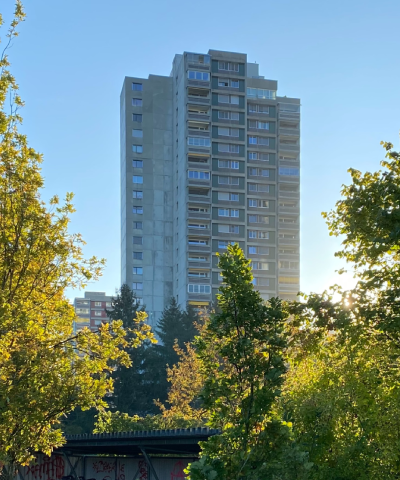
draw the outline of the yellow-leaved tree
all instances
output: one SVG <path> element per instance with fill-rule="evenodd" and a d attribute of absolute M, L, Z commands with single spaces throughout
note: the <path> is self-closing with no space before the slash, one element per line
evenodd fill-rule
<path fill-rule="evenodd" d="M 17 34 L 16 29 L 25 16 L 21 2 L 16 0 L 13 19 L 3 39 L 5 43 L 0 58 L 0 462 L 4 464 L 2 474 L 11 477 L 18 465 L 29 462 L 37 450 L 47 453 L 64 442 L 62 432 L 57 426 L 60 418 L 78 406 L 84 409 L 105 406 L 103 396 L 112 390 L 111 370 L 118 363 L 129 365 L 129 358 L 124 349 L 128 346 L 127 333 L 119 320 L 106 324 L 93 333 L 86 329 L 73 336 L 74 311 L 65 295 L 66 287 L 83 287 L 88 280 L 94 280 L 100 275 L 104 261 L 93 258 L 85 260 L 82 253 L 83 240 L 80 235 L 68 233 L 69 217 L 73 211 L 72 194 L 67 194 L 63 204 L 54 196 L 47 207 L 39 195 L 44 183 L 40 168 L 42 157 L 28 145 L 27 138 L 18 131 L 21 120 L 19 110 L 24 105 L 18 94 L 18 86 L 9 68 L 8 47 Z M 145 322 L 146 314 L 142 311 L 132 322 L 134 334 L 128 336 L 135 347 L 145 339 L 154 340 L 150 329 Z M 0 15 L 0 32 L 4 25 Z"/>

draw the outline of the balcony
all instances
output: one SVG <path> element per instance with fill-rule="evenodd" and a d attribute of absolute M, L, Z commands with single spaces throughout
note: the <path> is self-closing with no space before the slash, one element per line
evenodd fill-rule
<path fill-rule="evenodd" d="M 297 246 L 299 245 L 300 241 L 299 239 L 291 239 L 279 238 L 278 242 L 279 246 Z"/>
<path fill-rule="evenodd" d="M 211 219 L 211 212 L 206 213 L 190 212 L 189 210 L 188 215 L 188 219 L 200 219 L 207 220 Z"/>
<path fill-rule="evenodd" d="M 188 131 L 188 135 L 193 136 L 195 136 L 203 138 L 210 138 L 210 132 L 209 130 L 191 129 L 189 126 Z M 209 148 L 208 146 L 207 148 Z"/>
<path fill-rule="evenodd" d="M 279 151 L 283 151 L 296 152 L 296 153 L 300 152 L 300 145 L 292 144 L 279 143 Z"/>
<path fill-rule="evenodd" d="M 210 269 L 211 267 L 211 265 L 210 260 L 206 261 L 194 261 L 188 260 L 188 264 L 189 268 L 205 268 Z"/>
<path fill-rule="evenodd" d="M 188 87 L 195 87 L 206 88 L 210 88 L 210 81 L 204 80 L 187 79 L 187 83 Z"/>
<path fill-rule="evenodd" d="M 187 283 L 196 284 L 210 285 L 210 277 L 195 277 L 188 275 L 187 276 Z"/>
<path fill-rule="evenodd" d="M 196 245 L 188 244 L 188 251 L 191 252 L 195 252 L 199 253 L 201 252 L 206 253 L 210 253 L 211 251 L 211 245 Z"/>
<path fill-rule="evenodd" d="M 299 121 L 300 117 L 300 113 L 281 112 L 279 112 L 279 119 L 291 120 L 295 120 Z"/>
<path fill-rule="evenodd" d="M 288 223 L 278 222 L 278 230 L 289 230 L 298 231 L 300 228 L 300 223 L 298 222 L 292 223 Z"/>
<path fill-rule="evenodd" d="M 188 112 L 188 120 L 196 120 L 209 123 L 211 119 L 210 115 L 208 113 L 206 114 L 196 113 Z"/>
<path fill-rule="evenodd" d="M 300 129 L 298 128 L 289 128 L 279 127 L 279 132 L 281 135 L 285 135 L 297 137 L 300 136 Z"/>
<path fill-rule="evenodd" d="M 210 229 L 208 228 L 201 229 L 199 228 L 188 228 L 188 234 L 192 236 L 204 236 L 209 237 L 211 233 Z"/>
<path fill-rule="evenodd" d="M 278 197 L 279 198 L 290 198 L 299 199 L 300 195 L 300 192 L 295 192 L 279 190 Z"/>

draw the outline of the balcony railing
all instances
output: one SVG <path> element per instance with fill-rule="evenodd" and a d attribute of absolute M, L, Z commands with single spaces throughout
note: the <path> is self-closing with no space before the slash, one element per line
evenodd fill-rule
<path fill-rule="evenodd" d="M 205 138 L 209 138 L 210 136 L 210 131 L 208 130 L 204 130 L 192 129 L 189 127 L 188 131 L 188 135 L 193 136 L 195 136 Z"/>
<path fill-rule="evenodd" d="M 197 114 L 188 112 L 188 119 L 191 120 L 198 120 L 206 122 L 209 122 L 210 120 L 210 115 L 208 114 Z"/>
<path fill-rule="evenodd" d="M 210 103 L 211 98 L 210 97 L 192 96 L 188 95 L 188 103 L 197 104 L 204 104 L 209 105 Z"/>

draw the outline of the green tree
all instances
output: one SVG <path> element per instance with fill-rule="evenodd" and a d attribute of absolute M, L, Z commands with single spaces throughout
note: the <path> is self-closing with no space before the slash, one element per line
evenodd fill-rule
<path fill-rule="evenodd" d="M 202 448 L 200 461 L 191 464 L 189 468 L 189 479 L 240 479 L 285 478 L 272 476 L 283 474 L 282 466 L 290 446 L 290 426 L 280 419 L 276 410 L 276 404 L 286 371 L 283 355 L 286 344 L 284 333 L 284 325 L 287 315 L 279 299 L 272 299 L 266 304 L 253 287 L 250 261 L 245 258 L 242 250 L 236 244 L 228 246 L 228 252 L 221 256 L 219 262 L 224 284 L 220 288 L 218 299 L 218 313 L 211 316 L 195 343 L 204 379 L 204 386 L 202 392 L 203 405 L 207 413 L 209 426 L 219 429 L 223 432 L 200 444 Z"/>
<path fill-rule="evenodd" d="M 329 293 L 306 295 L 303 302 L 293 304 L 290 308 L 292 315 L 290 325 L 291 344 L 290 357 L 291 368 L 285 389 L 284 408 L 293 421 L 296 438 L 307 445 L 313 464 L 312 479 L 367 479 L 378 477 L 386 480 L 400 478 L 400 410 L 400 308 L 399 256 L 400 222 L 400 155 L 392 150 L 392 144 L 383 143 L 386 153 L 386 160 L 382 162 L 383 171 L 365 174 L 350 168 L 352 183 L 342 189 L 342 198 L 331 213 L 325 214 L 331 235 L 342 236 L 343 249 L 336 255 L 347 260 L 353 269 L 358 281 L 354 289 L 346 292 L 336 289 L 340 300 L 334 301 Z"/>
<path fill-rule="evenodd" d="M 150 345 L 155 339 L 150 340 L 152 341 L 143 342 L 139 348 L 128 347 L 126 351 L 131 359 L 132 367 L 127 368 L 126 366 L 122 365 L 116 367 L 113 372 L 112 377 L 114 381 L 114 390 L 113 395 L 109 397 L 110 407 L 115 411 L 125 412 L 129 415 L 145 415 L 156 410 L 151 394 L 152 392 L 152 383 L 157 381 L 157 379 L 148 375 L 148 361 Z M 137 299 L 135 293 L 127 284 L 123 284 L 118 292 L 116 297 L 111 300 L 111 309 L 105 311 L 111 320 L 121 319 L 124 327 L 131 329 L 134 324 L 138 309 Z M 131 330 L 132 340 L 135 340 L 137 334 L 135 330 Z"/>
<path fill-rule="evenodd" d="M 105 408 L 104 396 L 112 391 L 112 381 L 108 376 L 117 363 L 129 364 L 129 358 L 125 351 L 129 341 L 125 337 L 126 331 L 119 321 L 103 325 L 95 334 L 86 329 L 73 336 L 74 311 L 65 295 L 66 287 L 84 287 L 87 280 L 95 280 L 100 274 L 104 262 L 95 258 L 84 260 L 82 250 L 83 241 L 80 235 L 68 233 L 69 216 L 73 211 L 72 194 L 67 194 L 64 205 L 60 204 L 58 197 L 53 197 L 48 208 L 39 196 L 44 184 L 40 171 L 41 155 L 28 145 L 27 138 L 17 131 L 22 120 L 18 110 L 24 105 L 18 94 L 18 87 L 9 67 L 7 48 L 17 34 L 16 29 L 25 16 L 21 2 L 17 0 L 13 20 L 5 37 L 6 45 L 0 57 L 0 461 L 6 464 L 4 472 L 11 478 L 17 465 L 29 462 L 37 450 L 49 454 L 53 448 L 63 444 L 64 438 L 58 425 L 61 418 L 76 408 Z M 140 313 L 134 323 L 138 334 L 131 343 L 137 346 L 142 340 L 153 337 L 143 322 L 146 314 Z M 1 16 L 0 27 L 4 28 Z"/>

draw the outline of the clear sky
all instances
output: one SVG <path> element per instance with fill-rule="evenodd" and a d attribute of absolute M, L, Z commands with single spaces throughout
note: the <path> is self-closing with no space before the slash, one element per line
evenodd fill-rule
<path fill-rule="evenodd" d="M 392 141 L 398 148 L 398 134 L 400 127 L 400 43 L 398 33 L 400 0 L 334 0 L 227 1 L 143 0 L 25 0 L 27 18 L 10 53 L 13 68 L 26 104 L 23 129 L 28 135 L 31 146 L 44 154 L 45 197 L 70 191 L 75 192 L 76 211 L 70 231 L 80 231 L 87 242 L 86 254 L 107 258 L 107 266 L 100 282 L 89 285 L 88 290 L 100 290 L 112 294 L 120 284 L 119 117 L 119 96 L 124 76 L 169 75 L 174 54 L 186 51 L 206 53 L 209 48 L 247 53 L 249 62 L 260 63 L 260 74 L 278 81 L 278 94 L 302 98 L 301 210 L 301 290 L 320 291 L 337 281 L 334 271 L 341 266 L 333 255 L 341 243 L 330 236 L 319 212 L 331 209 L 339 198 L 341 185 L 349 181 L 348 167 L 366 170 L 377 169 L 383 156 L 380 140 Z M 4 14 L 11 11 L 13 0 L 1 0 L 0 9 Z"/>

